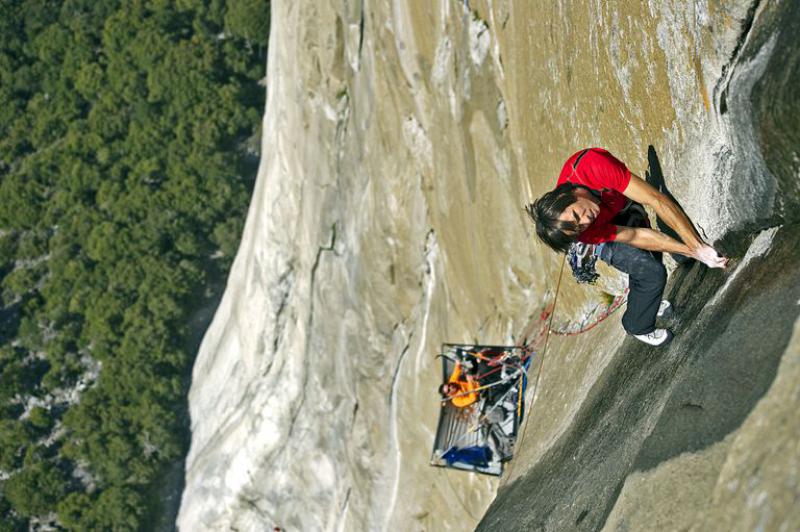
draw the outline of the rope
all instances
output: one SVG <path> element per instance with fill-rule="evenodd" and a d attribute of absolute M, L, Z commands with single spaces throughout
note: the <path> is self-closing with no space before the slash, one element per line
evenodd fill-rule
<path fill-rule="evenodd" d="M 564 328 L 557 330 L 551 330 L 552 334 L 560 336 L 575 336 L 584 333 L 593 328 L 606 319 L 623 306 L 627 301 L 628 288 L 626 288 L 624 294 L 616 297 L 605 311 L 600 315 L 596 321 L 575 331 L 568 331 Z"/>
<path fill-rule="evenodd" d="M 516 382 L 515 385 L 510 387 L 486 412 L 480 416 L 476 424 L 471 427 L 471 431 L 477 430 L 480 426 L 496 408 L 502 404 L 505 400 L 511 391 L 516 390 Z"/>
<path fill-rule="evenodd" d="M 446 398 L 442 399 L 442 402 L 452 401 L 452 399 L 459 397 L 468 395 L 505 383 L 505 380 L 502 380 L 495 382 L 475 388 L 456 394 L 449 396 Z"/>
<path fill-rule="evenodd" d="M 566 260 L 565 256 L 560 269 L 553 303 L 548 316 L 543 311 L 542 320 L 548 319 L 547 327 L 544 332 L 540 332 L 534 340 L 539 340 L 544 333 L 545 338 L 543 348 L 541 352 L 541 361 L 534 384 L 534 394 L 528 407 L 521 433 L 515 447 L 520 448 L 524 440 L 531 415 L 531 411 L 543 372 L 544 365 L 551 333 L 558 336 L 575 336 L 586 332 L 594 328 L 618 310 L 627 302 L 628 287 L 621 296 L 617 296 L 601 315 L 593 322 L 575 331 L 568 331 L 563 328 L 558 330 L 551 328 L 557 303 Z M 527 371 L 519 364 L 512 364 L 523 372 L 519 382 L 520 386 L 517 403 L 517 412 L 519 416 L 522 411 L 523 402 L 522 379 L 527 378 Z M 504 379 L 495 383 L 475 388 L 447 398 L 445 402 L 454 398 L 478 392 L 504 382 Z M 526 337 L 523 348 L 527 354 L 519 358 L 522 365 L 528 359 L 533 351 Z M 511 476 L 515 462 L 513 459 L 509 464 L 508 472 L 501 481 L 500 487 L 503 487 Z M 507 363 L 503 361 L 501 365 L 477 376 L 478 380 L 503 368 Z M 468 353 L 482 360 L 491 360 L 480 353 L 468 351 Z M 471 427 L 467 434 L 474 432 L 481 424 Z M 503 398 L 511 391 L 508 390 Z"/>
<path fill-rule="evenodd" d="M 472 513 L 472 509 L 468 507 L 462 499 L 462 497 L 455 497 L 459 502 L 462 508 L 474 521 L 478 521 L 478 518 Z M 461 490 L 452 484 L 453 483 L 451 479 L 452 475 L 446 474 L 445 476 L 451 489 L 453 493 L 457 493 Z"/>
<path fill-rule="evenodd" d="M 513 361 L 509 363 L 502 361 L 502 365 L 494 368 L 476 376 L 475 379 L 480 380 L 487 376 L 492 374 L 502 369 L 506 366 L 511 366 L 521 370 L 526 373 L 527 373 L 522 366 L 518 363 Z M 523 365 L 527 359 L 530 355 L 530 353 L 528 353 L 520 358 L 520 361 Z"/>
<path fill-rule="evenodd" d="M 517 443 L 515 444 L 515 448 L 520 448 L 524 440 L 528 424 L 531 417 L 531 409 L 536 395 L 538 391 L 539 384 L 546 358 L 547 351 L 553 318 L 554 316 L 560 290 L 561 283 L 563 276 L 564 266 L 566 262 L 566 256 L 565 256 L 560 269 L 552 310 L 549 317 L 549 322 L 547 326 L 547 331 L 543 348 L 541 352 L 541 360 L 534 385 L 534 393 L 530 403 L 527 408 L 527 414 L 523 423 L 522 431 Z M 502 488 L 511 476 L 514 466 L 515 460 L 511 460 L 508 473 L 503 479 L 501 483 Z"/>
<path fill-rule="evenodd" d="M 455 398 L 468 395 L 507 382 L 508 378 L 507 376 L 499 381 L 467 390 L 457 394 L 451 395 L 446 398 L 442 399 L 442 402 L 450 401 Z M 522 365 L 513 361 L 509 362 L 500 361 L 502 364 L 493 369 L 485 372 L 474 377 L 474 382 L 477 382 L 484 377 L 509 366 L 516 368 L 522 373 L 527 374 L 527 372 Z M 468 351 L 466 352 L 484 360 L 492 360 L 488 358 L 481 356 L 477 353 Z M 529 353 L 519 359 L 523 364 L 530 355 Z M 453 360 L 457 363 L 461 363 L 460 362 L 449 357 L 446 358 Z"/>

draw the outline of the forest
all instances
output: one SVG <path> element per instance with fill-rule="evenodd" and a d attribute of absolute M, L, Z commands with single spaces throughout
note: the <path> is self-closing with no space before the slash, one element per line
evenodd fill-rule
<path fill-rule="evenodd" d="M 186 397 L 196 341 L 197 313 L 218 297 L 239 242 L 258 162 L 269 18 L 269 0 L 5 0 L 0 3 L 0 263 L 0 532 L 46 528 L 73 530 L 149 530 L 164 511 L 162 485 L 167 468 L 180 464 L 188 448 Z"/>

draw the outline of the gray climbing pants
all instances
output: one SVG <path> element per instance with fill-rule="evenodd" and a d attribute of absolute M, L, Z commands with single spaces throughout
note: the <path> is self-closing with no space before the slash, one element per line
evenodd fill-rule
<path fill-rule="evenodd" d="M 667 278 L 666 270 L 662 262 L 661 253 L 642 250 L 623 243 L 613 242 L 605 242 L 600 252 L 600 258 L 609 265 L 629 275 L 629 290 L 627 308 L 622 318 L 622 325 L 628 334 L 637 335 L 651 333 L 655 328 L 655 321 Z"/>

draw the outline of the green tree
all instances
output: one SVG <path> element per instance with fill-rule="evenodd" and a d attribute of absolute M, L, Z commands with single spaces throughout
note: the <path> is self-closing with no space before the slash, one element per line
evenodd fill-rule
<path fill-rule="evenodd" d="M 21 465 L 24 454 L 28 446 L 32 443 L 29 434 L 22 423 L 16 420 L 10 419 L 2 419 L 0 422 L 0 469 L 6 471 L 12 471 Z"/>
<path fill-rule="evenodd" d="M 26 521 L 11 513 L 11 504 L 0 494 L 0 532 L 23 532 L 28 530 L 28 525 Z"/>
<path fill-rule="evenodd" d="M 92 519 L 94 501 L 88 494 L 81 492 L 72 492 L 60 501 L 57 506 L 57 512 L 60 523 L 69 530 L 97 530 Z"/>
<path fill-rule="evenodd" d="M 267 2 L 208 0 L 152 0 L 123 3 L 116 0 L 0 1 L 0 133 L 0 286 L 8 324 L 0 338 L 0 468 L 15 473 L 5 484 L 7 503 L 0 516 L 29 515 L 52 510 L 56 498 L 61 524 L 72 529 L 135 529 L 151 518 L 155 491 L 166 466 L 187 450 L 180 418 L 186 392 L 185 377 L 193 355 L 188 348 L 191 314 L 220 285 L 237 245 L 253 182 L 252 156 L 244 155 L 244 146 L 258 131 L 265 92 L 257 82 L 263 75 L 269 11 Z M 75 385 L 79 378 L 89 378 L 87 359 L 103 362 L 98 377 L 67 410 L 34 408 L 24 421 L 19 420 L 28 398 Z M 96 490 L 88 494 L 72 479 L 68 496 L 60 482 L 75 462 L 94 475 Z M 59 421 L 67 433 L 44 446 L 43 438 Z"/>
<path fill-rule="evenodd" d="M 42 407 L 34 407 L 31 411 L 29 415 L 28 421 L 39 433 L 46 433 L 53 427 L 53 419 L 47 410 Z"/>
<path fill-rule="evenodd" d="M 4 487 L 5 496 L 17 512 L 26 517 L 42 515 L 54 511 L 59 499 L 67 492 L 67 480 L 62 472 L 53 464 L 49 462 L 40 462 L 32 465 L 27 466 L 7 480 Z"/>
<path fill-rule="evenodd" d="M 224 21 L 227 30 L 234 34 L 247 40 L 266 47 L 268 39 L 270 16 L 270 0 L 228 0 Z"/>
<path fill-rule="evenodd" d="M 119 531 L 138 530 L 141 525 L 141 520 L 144 513 L 144 502 L 142 497 L 133 489 L 121 487 L 113 487 L 103 491 L 96 497 L 81 493 L 70 493 L 58 506 L 58 513 L 59 519 L 69 530 L 112 530 Z"/>

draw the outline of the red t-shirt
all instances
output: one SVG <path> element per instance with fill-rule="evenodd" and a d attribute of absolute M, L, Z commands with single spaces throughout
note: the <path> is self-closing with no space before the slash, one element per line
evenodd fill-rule
<path fill-rule="evenodd" d="M 606 150 L 599 148 L 590 148 L 578 163 L 577 169 L 573 170 L 573 163 L 584 150 L 575 153 L 565 162 L 557 182 L 557 186 L 567 182 L 585 186 L 600 193 L 600 211 L 594 222 L 578 236 L 578 240 L 585 243 L 596 244 L 616 240 L 616 226 L 610 222 L 626 205 L 628 200 L 622 193 L 627 187 L 631 178 L 631 173 L 625 165 Z"/>

